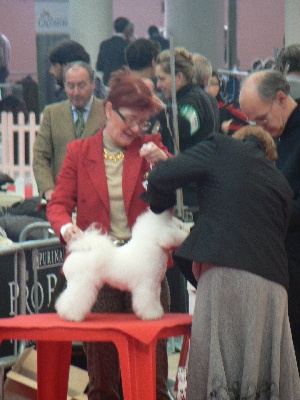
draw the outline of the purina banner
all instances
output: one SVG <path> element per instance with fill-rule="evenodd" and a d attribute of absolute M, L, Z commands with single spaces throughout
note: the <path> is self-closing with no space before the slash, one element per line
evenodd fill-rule
<path fill-rule="evenodd" d="M 69 0 L 56 0 L 48 1 L 36 0 L 35 5 L 35 17 L 36 33 L 47 34 L 60 34 L 65 33 L 69 34 L 70 30 L 70 19 L 69 4 Z"/>
<path fill-rule="evenodd" d="M 38 261 L 38 265 L 36 269 L 33 268 L 33 255 L 31 250 L 25 250 L 26 266 L 26 314 L 32 314 L 36 312 L 43 313 L 49 312 L 49 307 L 56 282 L 62 266 L 65 254 L 65 249 L 61 245 L 39 248 L 37 253 Z M 12 317 L 15 315 L 14 308 L 15 295 L 19 295 L 20 290 L 15 291 L 14 268 L 14 254 L 0 256 L 0 277 L 1 285 L 0 308 L 0 318 Z M 6 357 L 14 354 L 14 343 L 11 341 L 3 341 L 0 347 L 0 362 L 2 357 Z M 35 304 L 34 277 L 35 273 L 37 278 L 37 305 Z"/>

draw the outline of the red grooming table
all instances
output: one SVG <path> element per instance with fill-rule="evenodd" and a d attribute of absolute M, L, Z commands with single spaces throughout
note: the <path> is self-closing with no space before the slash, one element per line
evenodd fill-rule
<path fill-rule="evenodd" d="M 118 348 L 123 386 L 124 400 L 156 400 L 156 344 L 158 339 L 165 338 L 172 336 L 190 335 L 192 316 L 188 314 L 177 314 L 169 313 L 159 320 L 144 321 L 139 319 L 133 314 L 89 314 L 85 321 L 77 323 L 62 320 L 57 314 L 44 314 L 22 315 L 11 318 L 0 319 L 0 341 L 6 339 L 33 340 L 37 342 L 38 370 L 38 400 L 65 400 L 67 396 L 68 377 L 71 357 L 72 341 L 86 341 L 113 342 Z"/>

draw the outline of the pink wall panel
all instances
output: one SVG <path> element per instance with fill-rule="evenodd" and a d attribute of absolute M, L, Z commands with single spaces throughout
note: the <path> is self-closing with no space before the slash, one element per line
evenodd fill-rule
<path fill-rule="evenodd" d="M 135 27 L 135 35 L 138 37 L 147 37 L 147 30 L 150 25 L 155 25 L 159 27 L 164 27 L 164 15 L 162 12 L 162 0 L 126 0 L 128 1 L 120 0 L 114 0 L 113 3 L 114 10 L 113 11 L 114 19 L 120 16 L 124 16 L 130 19 L 134 23 Z"/>
<path fill-rule="evenodd" d="M 237 43 L 238 49 L 237 51 L 241 70 L 246 70 L 250 69 L 253 62 L 256 58 L 264 59 L 274 56 L 274 49 L 276 45 L 281 50 L 283 46 L 285 21 L 285 0 L 238 0 L 238 38 Z"/>
<path fill-rule="evenodd" d="M 238 30 L 237 51 L 240 62 L 240 69 L 249 69 L 254 59 L 259 58 L 265 59 L 274 55 L 274 47 L 282 48 L 284 35 L 284 6 L 285 0 L 238 0 Z M 12 81 L 20 77 L 15 77 L 14 73 L 19 72 L 35 74 L 37 69 L 36 62 L 36 50 L 34 17 L 34 0 L 0 0 L 0 29 L 10 40 L 12 48 L 11 61 L 11 77 L 7 80 Z M 113 0 L 113 17 L 126 16 L 135 24 L 135 33 L 137 37 L 147 37 L 147 30 L 150 24 L 154 24 L 160 27 L 164 27 L 164 15 L 162 11 L 162 0 Z"/>
<path fill-rule="evenodd" d="M 7 81 L 14 81 L 25 76 L 23 74 L 31 73 L 35 80 L 37 68 L 36 61 L 36 46 L 34 17 L 34 0 L 0 0 L 0 31 L 6 35 L 10 41 L 11 45 L 11 63 L 10 70 L 11 74 Z M 15 74 L 22 71 L 22 76 L 17 75 Z"/>

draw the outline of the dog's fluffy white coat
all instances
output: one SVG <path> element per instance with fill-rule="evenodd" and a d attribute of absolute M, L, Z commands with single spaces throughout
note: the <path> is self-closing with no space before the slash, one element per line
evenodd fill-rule
<path fill-rule="evenodd" d="M 83 320 L 94 304 L 99 291 L 104 284 L 123 290 L 130 291 L 132 295 L 132 308 L 136 315 L 142 319 L 160 319 L 163 315 L 163 309 L 160 302 L 161 283 L 166 272 L 169 250 L 180 246 L 187 236 L 188 232 L 181 221 L 171 215 L 168 210 L 158 215 L 149 210 L 139 216 L 132 230 L 132 237 L 130 241 L 121 247 L 115 247 L 109 237 L 92 228 L 87 230 L 79 237 L 72 241 L 68 247 L 70 254 L 63 265 L 63 269 L 67 282 L 67 287 L 61 294 L 56 302 L 56 309 L 61 317 L 68 320 L 77 321 Z"/>

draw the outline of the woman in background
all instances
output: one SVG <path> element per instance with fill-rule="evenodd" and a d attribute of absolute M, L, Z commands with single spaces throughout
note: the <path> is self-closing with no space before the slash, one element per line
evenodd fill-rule
<path fill-rule="evenodd" d="M 221 129 L 223 133 L 231 135 L 236 131 L 244 126 L 248 125 L 247 119 L 240 109 L 239 109 L 232 103 L 226 103 L 222 95 L 221 89 L 222 83 L 221 79 L 216 71 L 212 71 L 212 76 L 208 85 L 207 91 L 217 99 L 219 109 L 220 121 Z"/>

